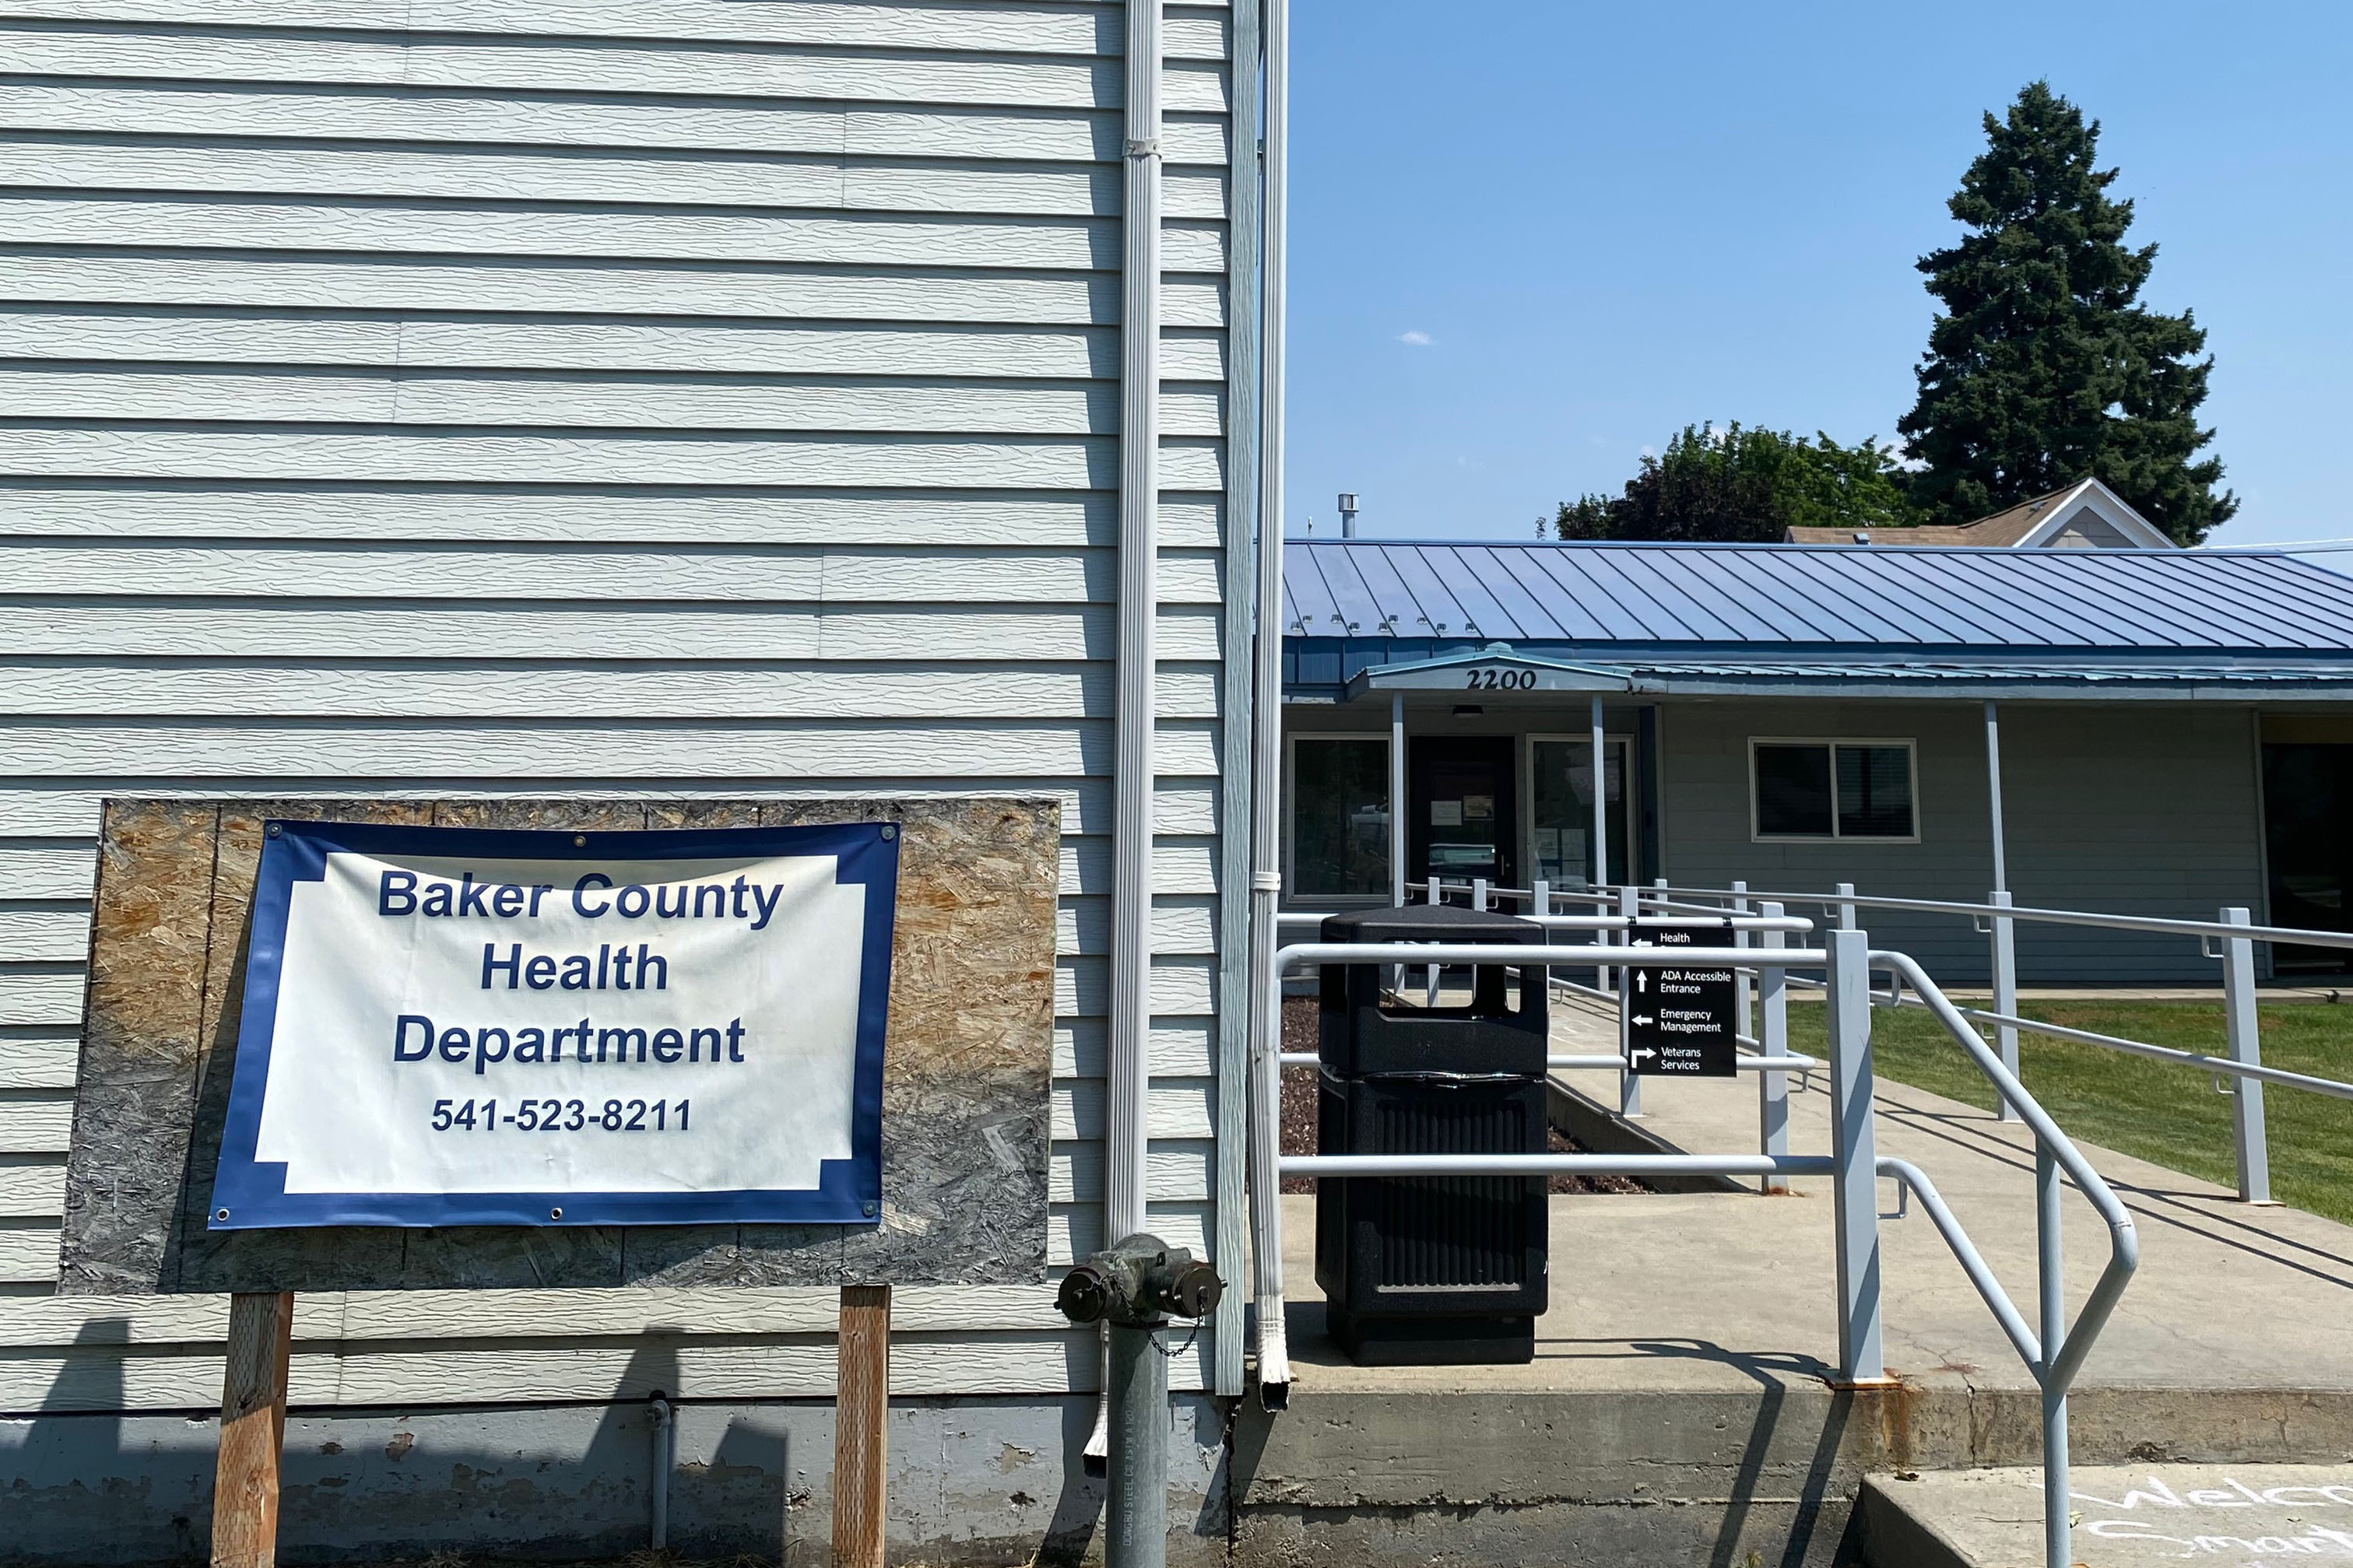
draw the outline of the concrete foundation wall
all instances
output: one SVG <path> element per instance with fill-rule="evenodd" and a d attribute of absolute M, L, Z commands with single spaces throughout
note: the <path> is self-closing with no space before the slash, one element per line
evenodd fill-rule
<path fill-rule="evenodd" d="M 287 1422 L 280 1561 L 292 1565 L 424 1557 L 437 1552 L 555 1561 L 623 1556 L 649 1546 L 655 1451 L 649 1405 L 637 1402 L 610 1405 L 294 1412 Z M 889 1540 L 892 1562 L 1001 1563 L 1099 1559 L 1103 1481 L 1085 1476 L 1080 1456 L 1094 1418 L 1093 1399 L 897 1401 L 890 1415 Z M 0 1564 L 51 1567 L 202 1563 L 208 1554 L 216 1421 L 213 1416 L 64 1415 L 0 1418 Z M 747 1556 L 797 1567 L 829 1561 L 833 1422 L 829 1402 L 681 1404 L 670 1490 L 670 1547 L 687 1559 Z M 1225 1561 L 1228 1542 L 1222 1409 L 1205 1396 L 1178 1395 L 1172 1405 L 1169 1561 L 1178 1568 Z"/>

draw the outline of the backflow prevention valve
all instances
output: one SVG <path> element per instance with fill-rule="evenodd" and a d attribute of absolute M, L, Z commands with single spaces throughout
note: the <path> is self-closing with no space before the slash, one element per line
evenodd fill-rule
<path fill-rule="evenodd" d="M 1224 1284 L 1207 1262 L 1194 1258 L 1187 1248 L 1173 1247 L 1149 1234 L 1139 1234 L 1075 1266 L 1060 1285 L 1056 1305 L 1074 1323 L 1085 1324 L 1106 1321 L 1122 1326 L 1157 1327 L 1169 1316 L 1199 1320 L 1213 1310 L 1221 1298 Z"/>
<path fill-rule="evenodd" d="M 1159 1339 L 1170 1316 L 1199 1320 L 1216 1309 L 1224 1286 L 1209 1264 L 1148 1234 L 1137 1234 L 1079 1264 L 1064 1278 L 1058 1293 L 1058 1308 L 1076 1324 L 1108 1324 L 1105 1367 L 1109 1491 L 1106 1509 L 1105 1556 L 1108 1568 L 1162 1568 L 1166 1562 L 1168 1438 L 1167 1359 Z"/>

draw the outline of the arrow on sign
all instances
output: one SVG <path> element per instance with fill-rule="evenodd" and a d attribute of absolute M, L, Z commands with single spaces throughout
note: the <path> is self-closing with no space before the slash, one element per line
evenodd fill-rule
<path fill-rule="evenodd" d="M 1656 1055 L 1656 1051 L 1647 1048 L 1640 1048 L 1630 1052 L 1630 1060 L 1638 1061 L 1651 1058 Z"/>
<path fill-rule="evenodd" d="M 1638 1026 L 1647 1026 L 1651 1024 L 1655 1021 L 1652 1017 L 1637 1016 L 1630 1019 L 1631 1023 Z"/>
<path fill-rule="evenodd" d="M 1647 989 L 1648 971 L 1637 971 L 1636 988 L 1639 993 Z"/>

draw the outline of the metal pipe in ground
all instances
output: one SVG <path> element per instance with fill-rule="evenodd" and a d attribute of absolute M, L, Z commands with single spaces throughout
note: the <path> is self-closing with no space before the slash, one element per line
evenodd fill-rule
<path fill-rule="evenodd" d="M 675 1426 L 673 1406 L 659 1392 L 649 1400 L 652 1424 L 652 1477 L 649 1489 L 651 1509 L 649 1549 L 658 1552 L 668 1550 L 670 1479 L 674 1468 Z"/>
<path fill-rule="evenodd" d="M 1114 1319 L 1109 1328 L 1109 1384 L 1112 1434 L 1105 1542 L 1107 1568 L 1164 1568 L 1166 1560 L 1168 1405 L 1166 1360 L 1158 1342 L 1163 1321 L 1124 1323 Z"/>

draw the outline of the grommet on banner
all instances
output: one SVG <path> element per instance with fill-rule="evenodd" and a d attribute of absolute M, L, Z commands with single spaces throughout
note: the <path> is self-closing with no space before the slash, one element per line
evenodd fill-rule
<path fill-rule="evenodd" d="M 895 825 L 884 824 L 881 829 L 881 837 L 887 841 L 894 839 L 897 836 L 897 828 Z"/>
<path fill-rule="evenodd" d="M 563 1216 L 563 1210 L 559 1207 L 553 1207 L 550 1211 L 550 1219 L 560 1221 Z"/>

